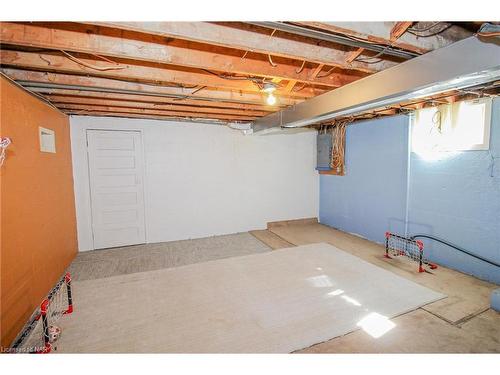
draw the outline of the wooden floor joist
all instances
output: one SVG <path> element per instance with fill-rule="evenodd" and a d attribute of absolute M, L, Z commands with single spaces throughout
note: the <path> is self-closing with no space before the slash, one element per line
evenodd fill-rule
<path fill-rule="evenodd" d="M 126 108 L 138 108 L 156 110 L 163 110 L 185 112 L 224 114 L 239 116 L 248 116 L 255 117 L 267 115 L 267 112 L 252 110 L 203 107 L 166 103 L 149 103 L 125 100 L 116 100 L 100 98 L 89 98 L 57 96 L 48 97 L 51 102 L 58 107 L 62 107 L 67 104 L 73 104 L 91 106 L 93 105 L 98 106 L 121 107 Z"/>
<path fill-rule="evenodd" d="M 128 40 L 123 37 L 123 32 L 116 32 L 112 34 L 99 34 L 99 27 L 87 25 L 86 29 L 79 31 L 64 29 L 54 29 L 35 24 L 20 24 L 4 22 L 0 27 L 0 42 L 7 45 L 17 45 L 27 47 L 34 47 L 52 50 L 63 50 L 68 52 L 92 54 L 110 57 L 174 65 L 191 68 L 212 70 L 218 72 L 273 78 L 292 79 L 309 83 L 321 84 L 333 87 L 337 87 L 359 78 L 346 75 L 336 75 L 323 79 L 310 80 L 307 72 L 297 75 L 295 66 L 280 65 L 276 67 L 271 66 L 267 61 L 244 59 L 238 56 L 230 55 L 219 55 L 207 50 L 186 48 L 169 43 L 165 43 L 164 39 L 153 35 L 143 40 Z M 331 52 L 328 58 L 331 64 L 335 61 L 335 50 L 327 49 Z M 374 69 L 366 69 L 368 73 Z"/>
<path fill-rule="evenodd" d="M 115 117 L 124 118 L 130 118 L 147 119 L 169 121 L 186 121 L 191 122 L 212 123 L 216 123 L 222 125 L 229 121 L 234 122 L 248 123 L 250 121 L 244 120 L 230 120 L 222 119 L 200 116 L 196 116 L 190 117 L 171 114 L 165 115 L 161 115 L 139 114 L 123 112 L 109 112 L 94 110 L 90 111 L 74 110 L 61 110 L 68 115 L 83 116 Z"/>
<path fill-rule="evenodd" d="M 141 108 L 130 108 L 101 105 L 90 105 L 68 104 L 61 104 L 57 106 L 62 110 L 68 110 L 74 112 L 84 112 L 88 113 L 97 112 L 120 113 L 124 114 L 128 113 L 135 114 L 140 114 L 158 116 L 185 117 L 190 118 L 197 118 L 218 119 L 232 121 L 250 121 L 255 119 L 255 116 L 245 116 L 237 115 L 219 114 L 207 113 L 198 111 L 194 112 L 178 111 L 162 110 L 158 109 L 154 110 Z"/>
<path fill-rule="evenodd" d="M 100 70 L 88 68 L 87 66 L 94 66 L 98 68 L 113 67 L 110 64 L 96 59 L 78 58 L 79 63 L 60 55 L 0 50 L 0 61 L 3 66 L 26 69 L 75 74 L 86 74 L 97 77 L 116 78 L 140 82 L 173 83 L 178 85 L 195 86 L 202 86 L 249 92 L 260 92 L 261 88 L 253 82 L 245 80 L 236 80 L 220 78 L 214 75 L 168 69 L 158 64 L 148 65 L 120 64 L 120 69 Z M 295 96 L 303 98 L 313 97 L 317 94 L 324 92 L 324 90 L 318 90 L 306 89 L 299 92 L 292 92 L 284 90 L 277 90 L 277 95 L 288 96 Z"/>
<path fill-rule="evenodd" d="M 96 22 L 97 25 L 144 33 L 205 43 L 230 48 L 235 48 L 245 51 L 252 51 L 267 55 L 279 56 L 299 60 L 340 67 L 340 68 L 357 70 L 370 73 L 390 67 L 395 63 L 385 61 L 378 64 L 355 63 L 350 66 L 344 63 L 346 56 L 346 52 L 318 45 L 314 43 L 307 43 L 288 38 L 282 35 L 273 34 L 272 36 L 243 29 L 239 23 L 230 23 L 220 24 L 205 22 Z M 288 77 L 296 80 L 301 81 L 293 77 Z M 305 75 L 309 75 L 306 70 Z"/>
<path fill-rule="evenodd" d="M 201 98 L 217 100 L 253 104 L 261 104 L 265 103 L 265 95 L 262 93 L 246 93 L 237 91 L 198 89 L 188 89 L 177 87 L 168 87 L 115 80 L 104 78 L 82 76 L 23 70 L 6 68 L 2 70 L 6 75 L 17 81 L 26 81 L 44 83 L 48 85 L 53 84 L 88 87 L 90 89 L 95 88 L 113 90 L 129 90 L 144 94 L 159 95 L 176 95 L 187 98 Z M 295 104 L 303 100 L 301 100 L 283 97 L 279 99 L 279 103 L 286 106 Z"/>
<path fill-rule="evenodd" d="M 112 100 L 116 100 L 120 101 L 161 105 L 162 104 L 172 104 L 177 105 L 181 104 L 186 106 L 197 107 L 203 107 L 227 109 L 255 111 L 265 113 L 273 112 L 277 109 L 267 105 L 245 104 L 230 102 L 222 102 L 203 100 L 186 99 L 178 100 L 180 99 L 152 96 L 126 94 L 97 92 L 60 89 L 32 88 L 30 90 L 41 94 L 51 101 L 62 101 L 67 98 L 72 99 L 94 99 L 103 101 Z"/>
<path fill-rule="evenodd" d="M 395 42 L 391 39 L 391 32 L 396 24 L 404 24 L 408 22 L 378 22 L 375 28 L 372 23 L 355 22 L 326 22 L 302 21 L 293 23 L 303 26 L 337 34 L 345 35 L 351 37 L 383 45 L 391 45 L 397 48 L 423 54 L 428 52 L 433 49 L 445 46 L 467 37 L 471 35 L 471 33 L 458 27 L 454 33 L 435 35 L 425 38 L 421 38 L 406 34 L 404 38 L 400 39 Z M 376 35 L 381 33 L 385 35 Z"/>
<path fill-rule="evenodd" d="M 419 23 L 405 22 L 378 22 L 366 24 L 326 22 L 287 22 L 288 28 L 271 27 L 266 24 L 245 22 L 0 22 L 0 71 L 27 89 L 43 97 L 67 113 L 75 114 L 148 118 L 200 119 L 204 121 L 250 121 L 296 105 L 398 64 L 400 58 L 377 52 L 385 46 L 420 53 L 424 53 L 464 38 L 470 33 L 459 25 L 452 25 L 441 35 L 420 40 L 409 33 Z M 274 95 L 278 101 L 272 106 L 266 104 L 267 94 L 264 89 L 267 82 L 276 85 Z M 295 32 L 291 24 L 298 25 L 312 32 Z M 337 34 L 335 38 L 324 37 L 324 33 Z M 346 39 L 357 39 L 358 43 L 346 42 Z M 378 44 L 376 49 L 366 43 Z"/>

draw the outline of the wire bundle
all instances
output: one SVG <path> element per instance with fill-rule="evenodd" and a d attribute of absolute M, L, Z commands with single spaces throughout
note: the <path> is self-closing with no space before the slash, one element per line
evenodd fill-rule
<path fill-rule="evenodd" d="M 429 37 L 434 36 L 440 34 L 446 30 L 453 26 L 453 23 L 441 22 L 435 22 L 425 27 L 419 28 L 414 26 L 409 28 L 408 28 L 407 32 L 414 35 L 418 37 Z M 439 30 L 435 30 L 436 26 L 440 26 Z M 427 32 L 429 33 L 424 33 Z"/>
<path fill-rule="evenodd" d="M 331 169 L 340 174 L 344 174 L 345 170 L 345 140 L 346 128 L 349 122 L 345 121 L 337 124 L 333 127 L 331 131 L 332 139 L 332 144 L 330 164 Z"/>

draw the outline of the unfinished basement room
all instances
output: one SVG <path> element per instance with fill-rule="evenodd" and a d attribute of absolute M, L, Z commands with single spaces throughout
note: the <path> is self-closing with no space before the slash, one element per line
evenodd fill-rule
<path fill-rule="evenodd" d="M 408 9 L 397 18 L 415 21 L 369 20 L 349 21 L 317 8 L 315 21 L 265 11 L 249 14 L 178 19 L 168 12 L 152 13 L 145 21 L 132 13 L 105 17 L 84 13 L 55 19 L 23 16 L 0 18 L 1 156 L 1 361 L 20 363 L 31 353 L 37 364 L 74 354 L 206 354 L 286 354 L 275 358 L 285 361 L 338 358 L 334 354 L 351 354 L 354 362 L 368 354 L 453 354 L 450 363 L 461 353 L 491 353 L 483 358 L 500 366 L 500 28 L 498 3 L 483 18 L 468 20 L 429 11 L 427 18 Z M 425 371 L 427 357 L 409 357 L 418 372 Z M 83 368 L 88 356 L 75 356 Z M 66 370 L 81 366 L 68 361 Z"/>

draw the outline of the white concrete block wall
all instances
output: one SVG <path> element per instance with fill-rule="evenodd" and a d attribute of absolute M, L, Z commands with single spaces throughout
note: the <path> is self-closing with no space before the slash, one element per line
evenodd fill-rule
<path fill-rule="evenodd" d="M 316 154 L 316 133 L 278 134 L 259 136 L 248 136 L 224 126 L 194 123 L 135 119 L 74 116 L 70 119 L 79 251 L 93 250 L 86 144 L 86 129 L 138 130 L 142 132 L 145 158 L 146 237 L 148 243 L 177 240 L 233 233 L 265 228 L 268 221 L 287 220 L 318 216 L 319 194 L 319 177 L 315 170 Z"/>

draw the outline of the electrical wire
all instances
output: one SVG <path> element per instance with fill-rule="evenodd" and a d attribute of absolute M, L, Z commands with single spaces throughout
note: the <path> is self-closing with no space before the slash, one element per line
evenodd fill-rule
<path fill-rule="evenodd" d="M 327 77 L 333 73 L 333 72 L 337 67 L 338 66 L 334 66 L 332 67 L 325 73 L 321 75 L 318 74 L 316 77 L 317 78 L 323 78 Z"/>
<path fill-rule="evenodd" d="M 306 61 L 307 60 L 304 60 L 300 68 L 297 70 L 296 71 L 297 74 L 300 74 L 304 68 Z"/>
<path fill-rule="evenodd" d="M 127 68 L 126 66 L 121 65 L 114 63 L 118 66 L 110 67 L 101 67 L 91 64 L 85 62 L 75 57 L 67 52 L 63 50 L 60 50 L 67 58 L 81 65 L 94 70 L 100 71 L 117 70 L 121 70 Z M 112 60 L 107 60 L 110 61 Z"/>
<path fill-rule="evenodd" d="M 278 65 L 274 63 L 270 54 L 268 54 L 268 60 L 271 66 L 273 67 L 277 67 Z"/>
<path fill-rule="evenodd" d="M 408 28 L 407 30 L 411 30 L 416 32 L 420 32 L 429 30 L 433 28 L 441 23 L 440 21 L 434 23 L 429 26 L 422 28 L 417 28 L 413 26 Z"/>
<path fill-rule="evenodd" d="M 216 73 L 207 69 L 200 69 L 205 72 L 223 79 L 229 80 L 250 81 L 255 83 L 262 84 L 264 83 L 264 79 L 260 78 L 253 77 L 239 76 L 231 76 L 229 75 Z"/>
<path fill-rule="evenodd" d="M 303 83 L 303 85 L 298 89 L 295 87 L 294 86 L 293 92 L 298 92 L 304 89 L 307 85 L 307 83 Z"/>
<path fill-rule="evenodd" d="M 410 30 L 407 30 L 407 32 L 414 35 L 418 37 L 429 37 L 434 36 L 440 34 L 454 25 L 452 23 L 451 24 L 450 22 L 448 25 L 436 32 L 429 34 L 420 34 Z"/>
<path fill-rule="evenodd" d="M 339 174 L 345 174 L 345 147 L 346 129 L 349 124 L 355 119 L 350 117 L 350 119 L 341 121 L 333 125 L 335 126 L 331 129 L 332 143 L 331 155 L 330 162 L 330 166 L 332 170 Z"/>
<path fill-rule="evenodd" d="M 342 36 L 355 41 L 358 41 L 373 45 L 381 48 L 388 47 L 394 49 L 394 45 L 395 43 L 386 44 L 378 42 L 375 42 L 368 39 L 361 38 L 346 34 L 338 33 L 332 33 L 334 34 Z M 401 50 L 405 51 L 403 49 L 398 48 L 394 50 Z"/>
<path fill-rule="evenodd" d="M 365 58 L 359 58 L 359 54 L 352 62 L 354 61 L 363 62 L 367 64 L 373 64 L 381 62 L 384 59 L 378 58 L 380 59 L 376 59 L 386 53 L 389 49 L 393 48 L 397 41 L 397 39 L 396 39 L 386 46 L 379 52 L 376 55 Z M 436 23 L 424 29 L 415 29 L 415 31 L 425 31 L 430 29 L 440 23 L 441 22 L 436 22 Z M 406 32 L 410 32 L 411 28 L 407 28 Z M 439 32 L 446 30 L 444 29 Z"/>
<path fill-rule="evenodd" d="M 202 90 L 206 88 L 208 86 L 202 86 L 193 91 L 189 94 L 186 95 L 182 97 L 173 98 L 174 101 L 183 100 L 187 99 L 193 97 L 191 96 Z"/>
<path fill-rule="evenodd" d="M 388 49 L 392 47 L 393 44 L 389 44 L 391 45 L 386 46 L 383 50 L 376 54 L 376 55 L 365 58 L 358 58 L 359 56 L 354 59 L 353 61 L 364 62 L 368 64 L 378 63 L 379 62 L 383 60 L 381 59 L 379 59 L 375 61 L 372 60 L 377 58 L 385 53 Z"/>
<path fill-rule="evenodd" d="M 384 60 L 380 58 L 379 58 L 374 61 L 372 61 L 368 60 L 368 58 L 366 59 L 356 59 L 352 61 L 357 61 L 362 62 L 366 64 L 375 64 L 380 62 Z"/>

